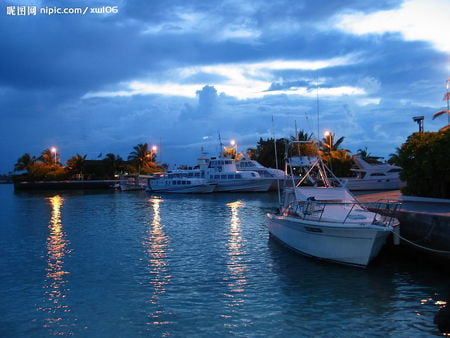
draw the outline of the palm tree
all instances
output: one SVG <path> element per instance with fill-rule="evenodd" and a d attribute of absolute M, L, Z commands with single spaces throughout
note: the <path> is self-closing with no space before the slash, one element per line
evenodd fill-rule
<path fill-rule="evenodd" d="M 118 155 L 114 155 L 113 153 L 108 153 L 103 160 L 107 164 L 108 168 L 109 176 L 112 177 L 118 172 L 120 172 L 123 168 L 124 162 L 122 158 Z"/>
<path fill-rule="evenodd" d="M 313 136 L 313 133 L 309 133 L 309 134 L 303 130 L 302 130 L 300 131 L 299 131 L 295 138 L 295 136 L 291 136 L 291 140 L 304 141 L 311 141 Z"/>
<path fill-rule="evenodd" d="M 442 110 L 438 112 L 436 112 L 433 116 L 433 120 L 438 117 L 445 114 L 448 114 L 450 120 L 450 110 L 448 109 L 446 110 Z M 447 124 L 447 126 L 444 126 L 444 127 L 440 129 L 440 131 L 444 131 L 450 128 L 450 124 Z"/>
<path fill-rule="evenodd" d="M 323 152 L 328 155 L 333 151 L 335 151 L 339 150 L 341 143 L 344 141 L 345 137 L 341 137 L 335 141 L 335 134 L 333 133 L 327 133 L 325 137 L 323 139 L 320 145 Z"/>
<path fill-rule="evenodd" d="M 49 166 L 59 164 L 60 159 L 59 161 L 58 157 L 57 159 L 58 153 L 54 152 L 54 154 L 50 149 L 46 149 L 42 151 L 41 156 L 37 159 L 42 162 L 46 165 Z"/>
<path fill-rule="evenodd" d="M 66 161 L 69 170 L 74 174 L 78 174 L 80 179 L 83 179 L 83 172 L 85 168 L 86 162 L 86 156 L 88 155 L 82 155 L 78 154 Z"/>
<path fill-rule="evenodd" d="M 356 155 L 360 156 L 362 159 L 368 163 L 375 164 L 380 162 L 378 159 L 382 158 L 380 157 L 372 156 L 368 151 L 367 147 L 364 147 L 364 149 L 358 149 Z"/>
<path fill-rule="evenodd" d="M 132 148 L 135 150 L 131 152 L 128 157 L 128 160 L 134 162 L 138 169 L 138 173 L 140 174 L 141 169 L 147 170 L 156 167 L 154 162 L 156 158 L 155 152 L 149 151 L 148 144 L 144 143 L 145 144 L 139 144 Z"/>
<path fill-rule="evenodd" d="M 30 168 L 36 161 L 35 155 L 31 157 L 30 154 L 26 153 L 20 157 L 17 161 L 14 167 L 14 171 L 20 171 L 24 170 L 29 171 Z"/>

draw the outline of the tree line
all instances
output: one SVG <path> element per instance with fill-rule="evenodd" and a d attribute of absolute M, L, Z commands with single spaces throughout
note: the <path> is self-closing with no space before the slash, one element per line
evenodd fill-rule
<path fill-rule="evenodd" d="M 409 136 L 406 141 L 391 154 L 386 162 L 403 167 L 399 177 L 407 184 L 402 189 L 402 194 L 450 199 L 450 128 L 446 127 L 436 132 L 416 132 Z M 305 155 L 312 155 L 319 154 L 323 160 L 332 170 L 337 177 L 346 177 L 351 175 L 352 157 L 349 150 L 341 148 L 345 137 L 336 138 L 335 134 L 331 133 L 318 142 L 318 146 L 305 146 L 301 149 L 293 150 Z M 271 138 L 265 140 L 260 138 L 255 148 L 249 148 L 246 153 L 253 159 L 268 167 L 284 169 L 285 146 L 289 140 L 311 141 L 313 135 L 300 131 L 296 137 L 275 139 Z M 366 147 L 357 150 L 357 155 L 367 162 L 373 164 L 380 163 L 380 157 L 371 156 Z M 275 147 L 277 151 L 277 156 L 275 156 Z M 274 162 L 276 157 L 279 163 Z"/>
<path fill-rule="evenodd" d="M 157 154 L 155 150 L 150 149 L 147 143 L 143 143 L 134 146 L 126 161 L 120 156 L 109 152 L 102 160 L 90 160 L 86 159 L 87 155 L 77 154 L 68 159 L 64 164 L 59 157 L 59 155 L 55 149 L 46 149 L 41 152 L 40 156 L 36 157 L 26 153 L 19 158 L 14 167 L 14 172 L 23 172 L 15 176 L 15 180 L 45 181 L 56 180 L 79 179 L 116 179 L 118 175 L 126 173 L 133 174 L 148 174 L 165 170 L 165 165 L 158 165 L 156 161 Z"/>

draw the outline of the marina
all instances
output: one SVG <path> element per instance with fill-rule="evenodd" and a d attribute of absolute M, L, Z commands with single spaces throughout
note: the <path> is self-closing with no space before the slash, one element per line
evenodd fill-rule
<path fill-rule="evenodd" d="M 396 247 L 386 246 L 365 270 L 306 258 L 287 250 L 268 234 L 266 213 L 276 210 L 276 193 L 238 193 L 189 195 L 148 193 L 143 190 L 125 194 L 115 190 L 90 190 L 51 192 L 13 192 L 13 185 L 0 185 L 0 195 L 3 205 L 0 211 L 0 246 L 4 259 L 0 261 L 0 291 L 3 309 L 0 324 L 1 330 L 15 336 L 71 335 L 94 336 L 185 336 L 208 337 L 212 335 L 229 336 L 343 336 L 353 331 L 356 336 L 440 336 L 432 320 L 446 299 L 448 291 L 449 271 L 398 251 Z"/>

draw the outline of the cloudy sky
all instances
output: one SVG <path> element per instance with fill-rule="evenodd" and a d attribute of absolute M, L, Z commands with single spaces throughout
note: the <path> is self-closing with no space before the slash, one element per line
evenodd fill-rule
<path fill-rule="evenodd" d="M 355 152 L 365 146 L 372 155 L 386 156 L 395 151 L 418 126 L 412 120 L 412 116 L 425 115 L 425 130 L 436 131 L 448 122 L 444 115 L 432 121 L 433 113 L 445 107 L 445 83 L 450 74 L 450 1 L 446 0 L 251 0 L 58 0 L 3 0 L 0 5 L 0 174 L 11 171 L 17 159 L 26 151 L 37 156 L 45 148 L 56 146 L 64 161 L 79 152 L 92 160 L 111 152 L 126 158 L 134 145 L 145 143 L 160 145 L 160 161 L 172 164 L 194 164 L 202 146 L 214 156 L 218 150 L 218 134 L 226 141 L 236 139 L 241 150 L 254 146 L 259 138 L 286 137 L 294 134 L 294 127 L 321 136 L 325 130 L 331 130 L 337 137 L 345 136 L 343 147 Z M 80 7 L 86 14 L 44 14 L 55 9 L 72 11 Z"/>

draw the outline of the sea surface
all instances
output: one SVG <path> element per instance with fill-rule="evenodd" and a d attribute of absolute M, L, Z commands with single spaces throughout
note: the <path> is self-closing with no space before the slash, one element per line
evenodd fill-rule
<path fill-rule="evenodd" d="M 395 249 L 386 250 L 364 270 L 310 259 L 291 252 L 270 237 L 266 225 L 266 214 L 276 208 L 277 195 L 270 193 L 256 194 L 162 195 L 140 192 L 96 191 L 52 192 L 38 193 L 14 192 L 12 185 L 0 185 L 0 337 L 33 337 L 57 335 L 73 335 L 85 337 L 411 337 L 431 337 L 440 335 L 432 320 L 449 293 L 449 273 L 444 269 L 418 260 L 412 255 L 397 255 Z"/>

